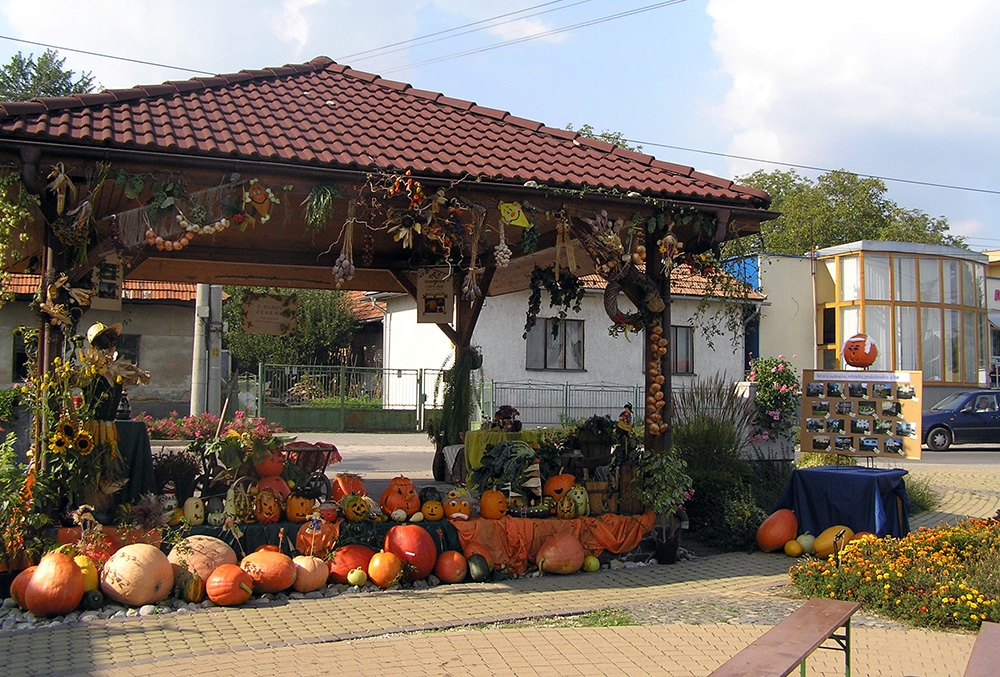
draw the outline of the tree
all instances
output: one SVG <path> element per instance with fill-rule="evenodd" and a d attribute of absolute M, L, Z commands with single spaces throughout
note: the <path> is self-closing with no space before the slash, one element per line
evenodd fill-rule
<path fill-rule="evenodd" d="M 565 128 L 568 131 L 575 131 L 580 135 L 592 139 L 609 143 L 623 149 L 637 152 L 641 152 L 642 145 L 632 146 L 626 141 L 622 132 L 605 130 L 599 133 L 595 129 L 591 124 L 583 124 L 579 129 L 575 130 L 572 124 L 567 124 Z"/>
<path fill-rule="evenodd" d="M 224 291 L 230 295 L 223 307 L 223 318 L 229 329 L 223 337 L 224 346 L 229 350 L 241 371 L 254 370 L 259 362 L 285 364 L 339 364 L 344 362 L 343 349 L 349 348 L 357 327 L 351 308 L 350 298 L 345 292 L 329 290 L 304 290 L 225 286 Z M 297 298 L 297 328 L 291 335 L 277 336 L 247 333 L 242 330 L 242 310 L 244 295 L 248 291 L 286 295 L 295 294 Z"/>
<path fill-rule="evenodd" d="M 772 196 L 772 210 L 782 212 L 779 218 L 761 224 L 761 237 L 756 247 L 767 253 L 803 254 L 813 248 L 821 248 L 865 239 L 947 245 L 965 247 L 963 238 L 950 234 L 947 220 L 943 217 L 934 218 L 919 210 L 907 210 L 888 199 L 884 182 L 878 178 L 864 177 L 842 170 L 833 171 L 819 176 L 815 183 L 801 176 L 795 170 L 766 172 L 759 170 L 748 175 L 737 177 L 736 183 L 765 190 Z"/>
<path fill-rule="evenodd" d="M 46 50 L 36 61 L 33 54 L 25 57 L 19 52 L 13 56 L 8 64 L 0 68 L 0 100 L 9 101 L 24 101 L 37 97 L 57 97 L 92 92 L 95 88 L 95 82 L 90 72 L 83 73 L 77 80 L 73 81 L 74 71 L 64 69 L 65 58 L 59 59 L 56 50 Z"/>

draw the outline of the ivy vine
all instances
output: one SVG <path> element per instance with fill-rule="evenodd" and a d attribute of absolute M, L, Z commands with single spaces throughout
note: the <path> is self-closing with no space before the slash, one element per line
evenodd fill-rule
<path fill-rule="evenodd" d="M 541 291 L 544 287 L 550 298 L 549 307 L 558 308 L 558 318 L 552 324 L 553 337 L 558 335 L 559 322 L 565 319 L 569 311 L 580 312 L 585 291 L 581 280 L 566 269 L 561 269 L 557 277 L 554 264 L 545 268 L 535 265 L 530 279 L 528 307 L 524 329 L 523 338 L 527 338 L 528 333 L 535 326 L 541 307 Z"/>

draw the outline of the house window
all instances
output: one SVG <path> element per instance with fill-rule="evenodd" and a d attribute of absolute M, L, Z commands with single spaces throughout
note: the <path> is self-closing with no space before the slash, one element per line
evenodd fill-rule
<path fill-rule="evenodd" d="M 529 331 L 526 341 L 526 370 L 551 370 L 580 371 L 584 369 L 584 322 L 580 320 L 558 320 L 558 331 L 554 337 L 552 331 L 556 318 L 539 318 L 535 326 Z"/>
<path fill-rule="evenodd" d="M 119 336 L 116 344 L 119 358 L 130 362 L 138 366 L 140 354 L 140 344 L 141 336 L 134 334 L 123 334 Z"/>
<path fill-rule="evenodd" d="M 28 357 L 27 352 L 22 335 L 18 332 L 14 332 L 12 344 L 13 344 L 12 367 L 12 378 L 13 382 L 24 381 L 28 378 Z"/>
<path fill-rule="evenodd" d="M 694 331 L 692 327 L 676 326 L 671 326 L 672 342 L 672 348 L 671 352 L 672 360 L 672 373 L 677 374 L 694 374 L 694 350 L 693 345 Z"/>

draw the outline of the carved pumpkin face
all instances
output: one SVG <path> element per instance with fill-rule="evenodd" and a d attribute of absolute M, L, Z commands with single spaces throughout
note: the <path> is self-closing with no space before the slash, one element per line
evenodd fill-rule
<path fill-rule="evenodd" d="M 340 513 L 340 509 L 338 504 L 326 502 L 320 505 L 317 509 L 324 521 L 332 523 L 338 519 Z"/>
<path fill-rule="evenodd" d="M 279 521 L 282 514 L 281 503 L 276 493 L 266 490 L 258 493 L 254 502 L 254 514 L 258 522 L 262 524 L 270 524 Z"/>
<path fill-rule="evenodd" d="M 444 507 L 440 500 L 428 500 L 423 503 L 421 511 L 426 521 L 441 521 L 444 517 Z"/>
<path fill-rule="evenodd" d="M 466 498 L 450 498 L 444 504 L 444 510 L 445 516 L 449 519 L 456 519 L 467 520 L 471 515 L 471 504 Z"/>
<path fill-rule="evenodd" d="M 507 497 L 501 492 L 497 490 L 488 490 L 483 493 L 480 502 L 480 515 L 486 519 L 500 519 L 506 515 L 508 507 Z"/>
<path fill-rule="evenodd" d="M 420 510 L 420 499 L 411 480 L 401 476 L 391 480 L 389 486 L 380 497 L 380 506 L 383 511 L 390 514 L 398 509 L 402 509 L 408 518 Z"/>
<path fill-rule="evenodd" d="M 184 504 L 184 517 L 193 525 L 202 525 L 205 520 L 205 504 L 202 498 L 195 497 L 189 497 Z"/>
<path fill-rule="evenodd" d="M 556 504 L 556 508 L 557 516 L 562 519 L 575 519 L 578 515 L 578 510 L 576 501 L 571 496 L 567 495 L 562 497 Z"/>
<path fill-rule="evenodd" d="M 217 497 L 209 498 L 206 508 L 207 516 L 206 520 L 209 525 L 214 526 L 220 526 L 224 524 L 225 520 L 225 505 L 221 498 Z"/>
<path fill-rule="evenodd" d="M 293 494 L 288 497 L 286 507 L 286 514 L 288 521 L 295 523 L 302 523 L 308 520 L 314 511 L 315 507 L 315 500 L 298 495 Z"/>
<path fill-rule="evenodd" d="M 362 479 L 358 475 L 347 473 L 341 473 L 336 476 L 332 482 L 330 497 L 333 501 L 338 502 L 343 498 L 354 493 L 362 496 L 367 494 Z"/>
<path fill-rule="evenodd" d="M 545 482 L 543 492 L 544 496 L 550 496 L 557 501 L 563 497 L 576 483 L 576 477 L 571 474 L 562 474 L 549 477 Z"/>
<path fill-rule="evenodd" d="M 353 522 L 359 522 L 368 519 L 369 515 L 369 507 L 362 497 L 356 494 L 352 494 L 343 498 L 341 503 L 344 514 L 347 520 Z"/>
<path fill-rule="evenodd" d="M 845 343 L 843 351 L 843 356 L 846 363 L 851 366 L 861 368 L 865 368 L 871 366 L 874 362 L 878 354 L 877 348 L 873 341 L 867 336 L 863 334 L 857 334 L 848 339 Z"/>

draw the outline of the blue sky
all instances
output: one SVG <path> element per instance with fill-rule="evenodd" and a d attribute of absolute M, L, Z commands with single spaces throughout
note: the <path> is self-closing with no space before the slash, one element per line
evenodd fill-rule
<path fill-rule="evenodd" d="M 307 61 L 322 54 L 354 67 L 558 127 L 588 123 L 600 130 L 618 130 L 659 158 L 728 178 L 773 165 L 662 147 L 656 144 L 989 191 L 985 193 L 887 181 L 889 197 L 904 207 L 947 218 L 954 233 L 965 236 L 974 249 L 1000 249 L 1000 232 L 994 226 L 1000 207 L 1000 175 L 996 155 L 1000 145 L 1000 2 L 961 0 L 947 4 L 918 0 L 676 0 L 670 3 L 641 0 L 274 0 L 270 2 L 109 0 L 0 0 L 0 35 L 213 73 L 226 73 Z M 91 72 L 102 87 L 117 88 L 193 77 L 194 73 L 61 51 L 68 69 Z M 509 23 L 464 35 L 447 34 L 424 46 L 409 44 L 381 57 L 350 55 L 535 6 Z M 45 48 L 0 39 L 0 61 L 6 63 L 15 52 L 39 53 Z M 515 43 L 518 39 L 584 22 L 592 25 Z M 455 58 L 455 54 L 500 44 L 498 48 Z M 601 21 L 609 16 L 633 11 L 633 16 Z M 814 179 L 818 171 L 797 170 Z"/>

